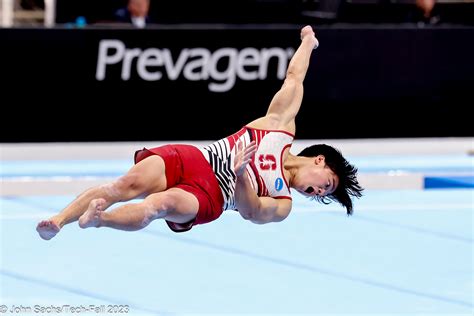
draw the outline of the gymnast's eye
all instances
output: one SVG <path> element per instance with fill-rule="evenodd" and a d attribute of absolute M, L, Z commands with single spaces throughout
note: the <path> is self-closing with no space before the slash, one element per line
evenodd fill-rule
<path fill-rule="evenodd" d="M 309 194 L 313 192 L 314 192 L 314 188 L 310 186 L 311 187 L 309 187 L 304 191 Z"/>

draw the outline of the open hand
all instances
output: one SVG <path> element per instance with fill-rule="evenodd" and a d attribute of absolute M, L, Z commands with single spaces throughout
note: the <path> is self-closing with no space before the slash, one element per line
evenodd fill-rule
<path fill-rule="evenodd" d="M 248 164 L 250 162 L 257 150 L 257 146 L 255 141 L 253 141 L 248 144 L 245 148 L 242 142 L 238 142 L 236 146 L 236 154 L 234 160 L 234 172 L 235 172 L 237 176 L 241 176 L 245 171 Z"/>

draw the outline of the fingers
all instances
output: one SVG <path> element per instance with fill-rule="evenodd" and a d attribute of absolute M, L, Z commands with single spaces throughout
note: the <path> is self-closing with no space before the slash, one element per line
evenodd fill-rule
<path fill-rule="evenodd" d="M 257 149 L 257 146 L 255 141 L 251 141 L 249 144 L 244 147 L 244 145 L 242 141 L 239 141 L 237 144 L 236 151 L 237 155 L 239 152 L 244 152 L 244 154 L 250 151 L 253 151 Z"/>
<path fill-rule="evenodd" d="M 250 159 L 255 153 L 257 150 L 257 146 L 254 140 L 245 148 L 244 153 L 244 160 Z"/>
<path fill-rule="evenodd" d="M 257 150 L 257 146 L 255 141 L 253 141 L 248 144 L 245 148 L 243 142 L 238 142 L 238 144 L 236 144 L 236 153 L 235 157 L 234 164 L 235 171 L 237 175 L 241 175 L 245 171 L 246 167 L 250 162 L 255 154 Z"/>
<path fill-rule="evenodd" d="M 255 141 L 251 141 L 244 149 L 243 146 L 244 146 L 242 142 L 240 142 L 237 144 L 237 148 L 236 157 L 242 157 L 243 160 L 246 160 L 252 157 L 255 153 L 257 149 L 257 146 Z"/>

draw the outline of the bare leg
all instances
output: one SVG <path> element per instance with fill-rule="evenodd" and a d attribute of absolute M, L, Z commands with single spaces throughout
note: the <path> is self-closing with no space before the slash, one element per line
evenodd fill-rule
<path fill-rule="evenodd" d="M 91 201 L 88 209 L 79 219 L 79 225 L 81 228 L 98 227 L 107 227 L 127 231 L 134 231 L 139 230 L 147 226 L 155 219 L 163 218 L 171 220 L 178 223 L 185 223 L 195 218 L 197 214 L 199 206 L 198 200 L 191 194 L 180 189 L 172 188 L 166 191 L 149 195 L 142 203 L 131 203 L 120 206 L 109 212 L 103 212 L 103 206 L 106 202 L 102 199 L 96 199 Z"/>
<path fill-rule="evenodd" d="M 96 227 L 99 225 L 101 214 L 104 211 L 106 203 L 105 199 L 101 198 L 97 199 L 95 199 L 90 202 L 88 208 L 79 218 L 79 225 L 81 228 Z"/>
<path fill-rule="evenodd" d="M 127 231 L 135 231 L 143 228 L 148 225 L 148 223 L 157 218 L 164 217 L 165 212 L 157 212 L 146 203 L 132 203 L 121 206 L 109 212 L 104 212 L 103 209 L 104 199 L 96 199 L 91 201 L 87 210 L 79 219 L 78 223 L 81 228 L 100 227 L 107 227 Z"/>
<path fill-rule="evenodd" d="M 81 194 L 71 203 L 59 213 L 46 220 L 41 221 L 36 228 L 41 238 L 48 240 L 54 237 L 64 225 L 68 224 L 77 220 L 84 212 L 92 199 L 102 197 L 107 198 L 108 204 L 106 201 L 103 207 L 106 208 L 113 203 L 117 202 L 112 195 L 108 194 L 107 185 L 92 188 L 87 190 Z M 113 184 L 109 184 L 110 188 Z"/>
<path fill-rule="evenodd" d="M 89 208 L 91 200 L 101 199 L 100 208 L 103 211 L 113 204 L 122 201 L 126 201 L 155 192 L 159 192 L 166 189 L 165 167 L 162 158 L 155 155 L 147 158 L 132 167 L 128 173 L 111 183 L 89 189 L 84 192 L 59 213 L 46 220 L 41 221 L 36 228 L 41 238 L 48 240 L 54 237 L 64 225 L 77 221 L 80 217 Z"/>

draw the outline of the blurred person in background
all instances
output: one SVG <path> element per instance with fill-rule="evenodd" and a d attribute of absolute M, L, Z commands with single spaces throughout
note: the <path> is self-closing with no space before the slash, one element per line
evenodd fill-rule
<path fill-rule="evenodd" d="M 339 16 L 339 12 L 344 0 L 307 0 L 303 2 L 303 9 L 301 12 L 302 16 L 313 18 L 313 21 L 316 22 L 325 24 L 328 23 L 334 23 L 338 21 Z"/>
<path fill-rule="evenodd" d="M 434 25 L 440 23 L 440 16 L 436 4 L 436 0 L 415 0 L 415 7 L 409 12 L 408 17 L 408 22 L 416 23 L 420 26 L 427 25 Z"/>
<path fill-rule="evenodd" d="M 115 17 L 117 22 L 129 23 L 138 28 L 143 28 L 147 26 L 147 24 L 152 23 L 151 19 L 149 15 L 150 5 L 150 0 L 128 0 L 126 7 L 119 8 L 115 13 Z"/>
<path fill-rule="evenodd" d="M 20 5 L 22 9 L 27 10 L 43 10 L 45 9 L 45 5 L 44 0 L 20 0 Z"/>
<path fill-rule="evenodd" d="M 420 10 L 422 14 L 425 18 L 429 18 L 431 16 L 431 12 L 432 12 L 435 5 L 435 0 L 416 0 L 415 4 Z"/>

